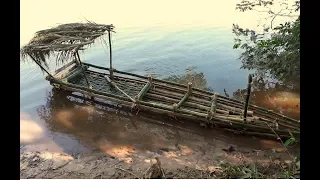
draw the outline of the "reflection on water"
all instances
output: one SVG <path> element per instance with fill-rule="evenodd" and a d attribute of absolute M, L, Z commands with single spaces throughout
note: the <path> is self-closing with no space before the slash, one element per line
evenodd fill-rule
<path fill-rule="evenodd" d="M 208 87 L 208 84 L 203 73 L 197 73 L 196 71 L 196 67 L 189 67 L 185 70 L 185 74 L 178 76 L 179 75 L 174 75 L 164 79 L 164 80 L 169 81 L 175 82 L 181 84 L 186 85 L 190 82 L 192 82 L 192 86 L 195 88 L 203 89 L 204 90 L 213 91 L 212 89 Z"/>
<path fill-rule="evenodd" d="M 31 120 L 29 115 L 25 113 L 20 113 L 20 143 L 23 144 L 31 144 L 35 142 L 41 138 L 44 134 L 44 131 L 42 127 L 38 124 L 35 121 Z"/>
<path fill-rule="evenodd" d="M 53 89 L 47 96 L 47 104 L 40 107 L 38 110 L 39 117 L 46 122 L 49 130 L 56 133 L 70 135 L 74 137 L 75 141 L 69 141 L 69 143 L 79 146 L 85 146 L 102 151 L 115 157 L 124 158 L 133 153 L 141 151 L 147 151 L 158 152 L 162 149 L 176 149 L 178 146 L 182 153 L 186 155 L 192 151 L 190 148 L 201 148 L 204 144 L 215 147 L 220 150 L 226 146 L 225 143 L 235 144 L 240 147 L 250 147 L 256 149 L 271 149 L 271 146 L 264 146 L 265 143 L 258 138 L 254 139 L 243 136 L 237 137 L 238 136 L 223 131 L 219 129 L 204 129 L 199 126 L 198 123 L 171 119 L 167 117 L 154 116 L 149 114 L 140 112 L 138 116 L 131 114 L 128 110 L 116 107 L 101 99 L 97 99 L 93 101 L 89 98 L 77 93 L 70 93 L 66 91 L 58 90 Z M 63 149 L 64 147 L 61 143 L 59 137 L 52 140 Z M 279 143 L 273 142 L 272 148 L 279 147 Z M 71 153 L 66 148 L 63 152 Z M 170 152 L 166 152 L 168 157 L 171 156 Z"/>

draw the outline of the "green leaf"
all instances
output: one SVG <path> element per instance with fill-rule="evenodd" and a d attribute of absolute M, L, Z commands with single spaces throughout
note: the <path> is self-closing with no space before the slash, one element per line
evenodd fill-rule
<path fill-rule="evenodd" d="M 240 45 L 241 44 L 234 44 L 233 49 L 237 49 Z"/>
<path fill-rule="evenodd" d="M 291 137 L 294 137 L 291 131 L 289 129 L 289 133 Z"/>
<path fill-rule="evenodd" d="M 287 141 L 283 144 L 286 146 L 287 146 L 294 143 L 295 142 L 295 138 L 291 137 L 290 139 L 286 140 Z"/>

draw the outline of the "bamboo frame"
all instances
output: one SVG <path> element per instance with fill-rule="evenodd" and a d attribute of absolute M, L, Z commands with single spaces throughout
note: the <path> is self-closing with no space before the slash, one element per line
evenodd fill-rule
<path fill-rule="evenodd" d="M 147 109 L 151 111 L 164 111 L 168 114 L 172 114 L 172 113 L 176 112 L 179 117 L 187 117 L 194 120 L 206 122 L 206 118 L 207 114 L 199 112 L 196 112 L 184 109 L 177 109 L 176 111 L 169 105 L 160 104 L 149 101 L 151 102 L 143 101 L 139 101 L 139 108 L 140 110 L 142 105 L 144 107 L 148 107 Z M 236 116 L 228 115 L 230 116 L 223 116 L 217 114 L 213 119 L 215 120 L 215 124 L 225 127 L 242 128 L 251 129 L 251 131 L 270 132 L 270 130 L 266 127 L 262 127 L 252 124 L 244 124 L 242 119 Z M 105 99 L 109 99 L 112 98 L 113 100 L 118 99 L 123 103 L 126 102 L 133 102 L 127 97 L 123 97 L 116 95 L 105 93 L 90 89 L 84 87 L 60 81 L 61 80 L 51 79 L 52 83 L 57 83 L 61 85 L 60 87 L 66 89 L 71 88 L 75 91 L 83 93 L 87 91 L 86 94 L 97 97 L 101 97 Z M 280 134 L 287 134 L 289 131 L 279 129 L 274 131 Z M 291 131 L 295 134 L 301 134 L 297 131 Z M 149 94 L 144 97 L 148 97 L 151 95 Z"/>
<path fill-rule="evenodd" d="M 243 110 L 241 109 L 242 105 L 235 104 L 231 101 L 227 100 L 223 98 L 219 98 L 217 101 L 218 103 L 218 107 L 222 107 L 224 109 L 230 110 L 239 114 L 243 113 Z M 156 83 L 157 87 L 157 88 L 152 90 L 151 92 L 154 91 L 159 91 L 160 95 L 163 94 L 164 94 L 168 97 L 172 98 L 176 98 L 178 97 L 182 98 L 183 95 L 179 93 L 175 92 L 176 93 L 165 90 L 162 89 L 166 87 L 165 85 Z M 192 102 L 196 102 L 199 104 L 203 105 L 210 104 L 210 101 L 202 99 L 199 99 L 199 97 L 189 97 L 191 103 Z M 141 84 L 145 83 L 145 81 L 141 80 L 133 79 L 126 77 L 126 78 L 119 76 L 115 75 L 115 78 L 120 79 L 118 80 L 124 79 L 128 82 L 140 83 Z M 294 122 L 290 121 L 285 121 L 285 123 L 294 125 L 295 123 L 297 126 L 297 121 L 295 120 Z M 268 113 L 263 115 L 265 115 L 271 116 L 269 117 L 272 118 L 279 118 L 279 116 L 272 116 L 272 114 Z M 260 115 L 264 113 L 259 110 L 260 109 L 256 109 L 255 112 L 256 113 Z M 246 113 L 250 116 L 253 116 L 253 111 L 249 111 Z M 96 72 L 89 70 L 88 69 L 89 72 L 96 73 Z M 220 97 L 220 95 L 217 96 Z M 251 105 L 254 106 L 256 105 Z"/>

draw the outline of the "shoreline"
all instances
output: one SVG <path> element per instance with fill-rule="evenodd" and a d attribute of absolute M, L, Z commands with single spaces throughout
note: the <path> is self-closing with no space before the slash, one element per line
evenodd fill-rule
<path fill-rule="evenodd" d="M 44 179 L 58 178 L 69 179 L 87 178 L 92 179 L 118 179 L 157 178 L 178 179 L 191 178 L 247 178 L 290 178 L 288 176 L 299 178 L 299 175 L 293 175 L 292 168 L 293 162 L 289 160 L 285 156 L 285 152 L 275 154 L 268 151 L 247 151 L 235 149 L 234 151 L 224 151 L 225 154 L 218 159 L 205 161 L 206 155 L 201 156 L 202 161 L 195 162 L 185 161 L 189 159 L 198 158 L 196 153 L 191 153 L 185 150 L 179 152 L 177 157 L 172 150 L 163 150 L 157 153 L 146 151 L 147 152 L 132 153 L 128 155 L 120 157 L 116 157 L 101 151 L 79 154 L 76 158 L 66 153 L 40 152 L 20 152 L 20 178 L 27 179 L 31 178 Z M 157 166 L 156 157 L 160 162 L 160 166 Z M 161 166 L 161 171 L 156 168 Z"/>

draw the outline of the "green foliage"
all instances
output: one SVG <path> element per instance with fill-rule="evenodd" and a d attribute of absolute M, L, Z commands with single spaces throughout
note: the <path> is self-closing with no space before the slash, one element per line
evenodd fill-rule
<path fill-rule="evenodd" d="M 256 31 L 239 27 L 239 25 L 233 24 L 233 32 L 236 36 L 235 40 L 234 49 L 242 49 L 243 51 L 239 58 L 243 64 L 241 68 L 252 70 L 253 69 L 257 70 L 258 74 L 269 74 L 274 78 L 280 79 L 280 80 L 292 77 L 300 78 L 300 16 L 294 21 L 281 24 L 273 28 L 272 25 L 274 19 L 278 16 L 292 16 L 289 14 L 284 14 L 276 13 L 270 10 L 267 12 L 272 15 L 272 19 L 270 25 L 264 25 L 263 33 L 259 34 Z M 241 4 L 237 4 L 237 8 L 241 11 L 252 10 L 256 6 L 261 6 L 265 7 L 273 5 L 273 0 L 268 0 L 264 1 L 258 0 L 253 1 L 242 1 Z M 296 6 L 294 10 L 297 11 L 300 9 L 300 3 L 298 0 L 295 5 Z M 286 3 L 281 3 L 286 5 Z"/>
<path fill-rule="evenodd" d="M 289 129 L 289 133 L 291 137 L 285 141 L 284 146 L 287 147 L 290 145 L 294 144 L 296 141 L 295 137 L 293 135 Z"/>

